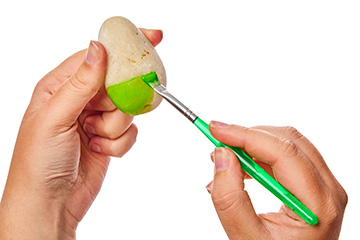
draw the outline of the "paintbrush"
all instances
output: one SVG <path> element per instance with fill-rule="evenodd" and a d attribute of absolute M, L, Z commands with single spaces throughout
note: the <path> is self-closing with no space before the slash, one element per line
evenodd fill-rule
<path fill-rule="evenodd" d="M 318 222 L 318 217 L 314 214 L 295 197 L 285 188 L 271 176 L 240 148 L 226 145 L 214 138 L 210 133 L 208 124 L 202 120 L 188 108 L 173 96 L 168 91 L 159 81 L 155 72 L 153 72 L 141 76 L 142 80 L 150 87 L 152 88 L 186 117 L 217 147 L 225 147 L 233 151 L 237 157 L 243 170 L 250 176 L 256 180 L 266 188 L 297 214 L 308 223 L 315 226 Z"/>

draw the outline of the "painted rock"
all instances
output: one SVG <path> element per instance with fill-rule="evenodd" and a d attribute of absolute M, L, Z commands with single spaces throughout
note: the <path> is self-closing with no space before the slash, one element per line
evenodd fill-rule
<path fill-rule="evenodd" d="M 141 76 L 155 71 L 159 80 L 163 85 L 166 85 L 166 77 L 165 70 L 160 58 L 151 43 L 137 27 L 127 19 L 122 17 L 112 17 L 105 21 L 101 27 L 99 34 L 99 40 L 104 46 L 107 52 L 108 61 L 105 85 L 107 92 L 114 104 L 123 112 L 129 115 L 139 115 L 150 111 L 156 108 L 163 99 L 142 81 Z"/>

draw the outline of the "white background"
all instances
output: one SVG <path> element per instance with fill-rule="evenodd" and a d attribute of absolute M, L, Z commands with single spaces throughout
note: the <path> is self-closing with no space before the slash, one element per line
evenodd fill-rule
<path fill-rule="evenodd" d="M 360 3 L 356 1 L 199 1 L 192 0 L 172 1 L 138 1 L 134 0 L 94 1 L 76 1 L 72 0 L 52 1 L 18 1 L 1 1 L 0 6 L 0 68 L 1 90 L 0 100 L 2 136 L 0 140 L 0 190 L 4 187 L 18 128 L 23 115 L 37 81 L 73 53 L 87 47 L 91 39 L 97 39 L 98 31 L 103 21 L 112 16 L 125 16 L 139 27 L 163 29 L 164 39 L 157 49 L 167 71 L 169 90 L 195 112 L 207 121 L 214 119 L 246 126 L 263 125 L 293 125 L 316 145 L 336 177 L 347 191 L 349 199 L 340 239 L 354 239 L 350 231 L 357 228 L 359 209 L 359 128 L 360 30 Z M 120 159 L 113 159 L 101 192 L 78 228 L 77 239 L 227 239 L 205 187 L 212 178 L 213 166 L 209 156 L 214 147 L 188 121 L 167 103 L 163 102 L 154 112 L 134 118 L 139 130 L 137 142 L 130 152 Z M 282 204 L 254 181 L 246 181 L 246 188 L 250 194 L 257 212 L 277 211 Z"/>

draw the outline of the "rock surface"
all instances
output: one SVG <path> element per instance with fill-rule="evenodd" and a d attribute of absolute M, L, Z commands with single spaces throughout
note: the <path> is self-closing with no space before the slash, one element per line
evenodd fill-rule
<path fill-rule="evenodd" d="M 149 88 L 146 84 L 141 84 L 139 76 L 152 72 L 156 72 L 159 80 L 162 84 L 166 85 L 166 77 L 165 70 L 160 58 L 151 43 L 139 29 L 127 19 L 122 17 L 112 17 L 105 21 L 101 27 L 99 34 L 99 40 L 104 46 L 107 52 L 108 58 L 108 63 L 105 84 L 107 91 L 111 87 L 123 95 L 119 96 L 113 93 L 109 95 L 116 106 L 125 113 L 131 115 L 138 115 L 155 109 L 161 101 L 161 97 L 157 94 L 153 94 L 153 90 Z"/>

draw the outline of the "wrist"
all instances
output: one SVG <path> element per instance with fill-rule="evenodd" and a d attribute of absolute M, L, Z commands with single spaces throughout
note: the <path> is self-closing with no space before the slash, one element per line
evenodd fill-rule
<path fill-rule="evenodd" d="M 77 223 L 73 217 L 66 211 L 66 209 L 56 202 L 45 201 L 36 197 L 30 198 L 23 196 L 20 198 L 8 198 L 4 196 L 0 204 L 0 239 L 30 239 L 28 240 L 36 239 L 38 240 L 45 239 L 49 240 L 54 239 L 75 239 L 75 234 Z"/>

